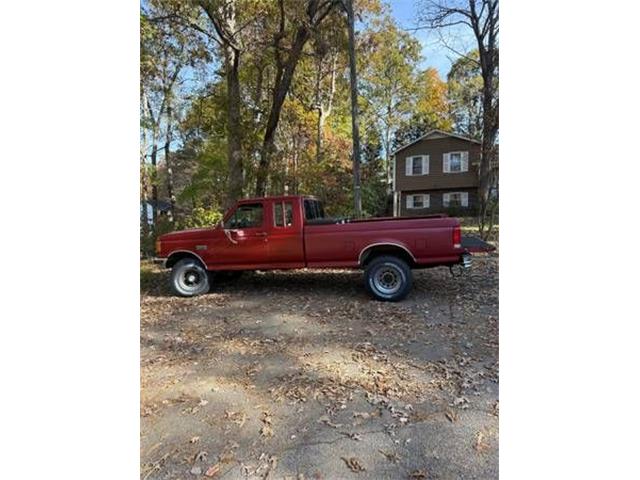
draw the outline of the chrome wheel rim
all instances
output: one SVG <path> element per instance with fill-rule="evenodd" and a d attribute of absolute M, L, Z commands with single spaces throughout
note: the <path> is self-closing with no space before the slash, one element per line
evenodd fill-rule
<path fill-rule="evenodd" d="M 198 291 L 201 287 L 204 280 L 205 273 L 199 268 L 195 266 L 191 266 L 184 269 L 178 277 L 178 283 L 180 287 L 183 291 L 190 292 Z"/>
<path fill-rule="evenodd" d="M 374 287 L 380 292 L 386 295 L 392 295 L 396 293 L 401 289 L 403 282 L 403 276 L 401 270 L 395 266 L 390 264 L 388 265 L 382 265 L 375 273 L 373 280 Z"/>

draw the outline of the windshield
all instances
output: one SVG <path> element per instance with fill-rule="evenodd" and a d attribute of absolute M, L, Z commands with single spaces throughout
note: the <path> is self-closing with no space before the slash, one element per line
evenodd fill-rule
<path fill-rule="evenodd" d="M 305 199 L 304 202 L 305 220 L 311 220 L 324 219 L 325 217 L 324 209 L 322 204 L 320 201 L 313 199 Z"/>

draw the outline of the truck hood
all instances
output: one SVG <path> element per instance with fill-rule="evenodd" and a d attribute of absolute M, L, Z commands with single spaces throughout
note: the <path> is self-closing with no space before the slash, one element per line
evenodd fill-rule
<path fill-rule="evenodd" d="M 160 241 L 168 241 L 185 240 L 196 239 L 208 236 L 215 230 L 215 227 L 211 228 L 196 228 L 184 230 L 176 231 L 161 235 L 159 238 Z"/>

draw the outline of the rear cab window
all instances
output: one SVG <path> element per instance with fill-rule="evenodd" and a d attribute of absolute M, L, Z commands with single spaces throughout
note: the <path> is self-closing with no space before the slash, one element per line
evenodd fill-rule
<path fill-rule="evenodd" d="M 304 199 L 304 204 L 305 220 L 311 222 L 317 220 L 321 220 L 325 218 L 324 208 L 321 202 L 317 200 L 313 199 Z"/>
<path fill-rule="evenodd" d="M 278 201 L 273 203 L 274 211 L 273 213 L 274 217 L 274 226 L 281 228 L 289 228 L 293 226 L 293 202 L 289 201 Z"/>

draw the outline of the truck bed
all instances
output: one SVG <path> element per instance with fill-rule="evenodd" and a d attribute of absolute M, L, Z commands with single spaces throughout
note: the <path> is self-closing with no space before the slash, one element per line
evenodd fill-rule
<path fill-rule="evenodd" d="M 313 268 L 331 266 L 357 267 L 361 257 L 367 247 L 382 244 L 395 245 L 404 250 L 411 256 L 416 266 L 426 266 L 434 264 L 445 264 L 458 262 L 463 250 L 457 251 L 453 250 L 451 241 L 453 228 L 459 225 L 458 221 L 445 215 L 430 215 L 419 217 L 391 217 L 356 220 L 343 223 L 325 223 L 306 222 L 304 226 L 304 246 L 307 266 Z"/>

